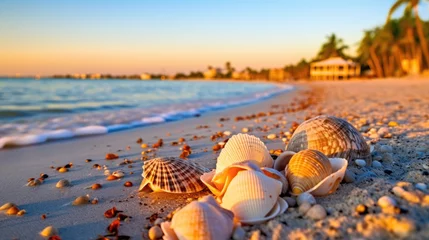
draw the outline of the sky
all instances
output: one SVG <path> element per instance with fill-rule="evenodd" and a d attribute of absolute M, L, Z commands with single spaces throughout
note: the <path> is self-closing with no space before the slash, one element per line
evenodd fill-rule
<path fill-rule="evenodd" d="M 64 1 L 52 0 L 29 1 L 13 0 L 0 0 L 0 75 L 31 74 L 101 73 L 122 74 L 138 74 L 146 72 L 171 74 L 178 72 L 187 73 L 192 70 L 204 71 L 208 65 L 223 67 L 226 61 L 230 61 L 235 68 L 239 70 L 249 66 L 257 69 L 283 66 L 297 62 L 303 58 L 309 59 L 314 57 L 328 34 L 334 33 L 343 39 L 350 48 L 348 53 L 353 55 L 364 30 L 383 24 L 388 11 L 394 0 L 215 0 L 170 0 L 137 1 L 83 0 Z M 421 17 L 426 20 L 429 16 L 429 4 L 425 3 L 420 7 Z M 401 11 L 393 16 L 399 16 Z"/>

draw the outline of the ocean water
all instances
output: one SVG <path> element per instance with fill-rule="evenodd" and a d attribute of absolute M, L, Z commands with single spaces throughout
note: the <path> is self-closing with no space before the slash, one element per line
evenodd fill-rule
<path fill-rule="evenodd" d="M 174 121 L 196 116 L 211 111 L 223 109 L 256 102 L 280 93 L 290 90 L 294 87 L 288 85 L 236 82 L 192 81 L 142 81 L 120 80 L 88 80 L 44 79 L 40 80 L 28 79 L 0 79 L 0 148 L 9 145 L 28 145 L 53 140 L 95 134 L 103 134 L 114 131 L 153 124 L 168 121 Z"/>

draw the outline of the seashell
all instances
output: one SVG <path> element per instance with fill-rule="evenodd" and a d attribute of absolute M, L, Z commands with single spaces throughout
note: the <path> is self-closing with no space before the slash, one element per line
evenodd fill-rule
<path fill-rule="evenodd" d="M 43 237 L 48 238 L 53 236 L 58 235 L 58 230 L 52 226 L 49 226 L 47 227 L 40 232 L 40 235 Z"/>
<path fill-rule="evenodd" d="M 241 222 L 252 221 L 263 218 L 275 207 L 280 195 L 282 187 L 281 182 L 271 178 L 258 171 L 249 170 L 245 171 L 239 171 L 231 181 L 221 200 L 222 201 L 221 206 L 226 209 L 231 210 L 236 218 Z"/>
<path fill-rule="evenodd" d="M 265 167 L 261 168 L 261 170 L 265 175 L 269 177 L 277 180 L 281 182 L 282 184 L 282 194 L 287 193 L 289 185 L 285 175 L 284 175 L 275 169 L 271 168 L 264 168 Z"/>
<path fill-rule="evenodd" d="M 13 203 L 8 202 L 8 203 L 3 204 L 0 208 L 0 211 L 4 211 L 9 209 L 13 207 L 16 207 L 17 205 Z"/>
<path fill-rule="evenodd" d="M 396 201 L 392 198 L 388 196 L 383 196 L 378 199 L 377 204 L 382 208 L 388 208 L 395 207 L 397 205 Z"/>
<path fill-rule="evenodd" d="M 138 191 L 151 192 L 149 191 L 176 193 L 189 193 L 198 192 L 204 189 L 205 185 L 200 180 L 201 175 L 208 170 L 198 164 L 173 157 L 160 157 L 145 162 L 143 166 L 143 180 Z"/>
<path fill-rule="evenodd" d="M 7 210 L 6 214 L 9 215 L 18 215 L 16 214 L 20 211 L 17 206 L 13 206 Z"/>
<path fill-rule="evenodd" d="M 348 163 L 346 159 L 338 158 L 326 158 L 321 152 L 314 150 L 303 150 L 293 156 L 286 169 L 286 177 L 289 182 L 292 194 L 300 194 L 304 192 L 308 192 L 315 196 L 324 196 L 332 193 L 337 189 L 345 174 Z"/>
<path fill-rule="evenodd" d="M 92 190 L 96 190 L 102 188 L 102 185 L 98 183 L 96 183 L 92 185 L 91 188 Z"/>
<path fill-rule="evenodd" d="M 129 181 L 128 181 L 124 183 L 124 186 L 127 187 L 132 187 L 133 185 L 133 183 Z"/>
<path fill-rule="evenodd" d="M 40 179 L 36 179 L 31 181 L 30 180 L 27 184 L 27 186 L 28 186 L 32 187 L 41 185 L 43 183 Z"/>
<path fill-rule="evenodd" d="M 111 173 L 109 169 L 107 169 L 104 171 L 104 175 L 107 176 L 111 175 Z"/>
<path fill-rule="evenodd" d="M 231 211 L 221 208 L 214 198 L 210 195 L 203 197 L 198 201 L 193 201 L 174 214 L 171 222 L 164 222 L 160 225 L 164 234 L 164 239 L 186 239 L 190 240 L 205 239 L 209 240 L 224 239 L 229 239 L 232 235 L 234 223 L 233 220 L 234 216 Z"/>
<path fill-rule="evenodd" d="M 225 146 L 222 150 L 217 159 L 216 169 L 216 173 L 222 172 L 224 169 L 234 163 L 241 162 L 249 160 L 256 164 L 260 167 L 273 167 L 273 160 L 268 150 L 263 142 L 258 138 L 252 135 L 244 134 L 239 133 L 230 138 Z"/>
<path fill-rule="evenodd" d="M 22 216 L 26 214 L 26 210 L 20 210 L 17 214 L 18 216 Z"/>
<path fill-rule="evenodd" d="M 119 178 L 113 175 L 109 175 L 106 179 L 108 181 L 113 181 L 119 179 Z"/>
<path fill-rule="evenodd" d="M 89 204 L 89 200 L 90 201 L 88 194 L 87 196 L 81 196 L 76 198 L 72 203 L 72 205 L 80 205 Z"/>
<path fill-rule="evenodd" d="M 65 179 L 61 179 L 63 180 L 59 180 L 56 185 L 56 188 L 62 188 L 71 186 L 71 185 L 69 181 Z"/>
<path fill-rule="evenodd" d="M 107 218 L 112 218 L 116 217 L 117 214 L 121 212 L 122 212 L 124 211 L 117 210 L 116 207 L 114 207 L 110 209 L 105 212 L 104 215 Z"/>
<path fill-rule="evenodd" d="M 59 168 L 58 172 L 63 173 L 68 172 L 68 168 L 62 167 L 60 168 Z"/>
<path fill-rule="evenodd" d="M 150 240 L 154 240 L 162 238 L 163 234 L 162 229 L 158 226 L 154 226 L 150 228 L 148 232 L 148 236 Z"/>
<path fill-rule="evenodd" d="M 112 175 L 117 177 L 120 178 L 124 177 L 125 175 L 123 171 L 121 170 L 119 170 L 114 172 L 113 171 Z"/>
<path fill-rule="evenodd" d="M 108 232 L 115 235 L 118 235 L 119 228 L 120 224 L 120 221 L 116 219 L 117 220 L 112 221 L 112 222 L 107 228 Z"/>
<path fill-rule="evenodd" d="M 367 144 L 361 133 L 349 123 L 342 119 L 331 116 L 321 115 L 303 122 L 295 131 L 288 144 L 286 150 L 291 151 L 298 152 L 305 149 L 312 149 L 320 151 L 330 158 L 344 158 L 350 161 L 357 159 L 364 159 L 370 166 L 372 160 L 369 146 Z"/>
<path fill-rule="evenodd" d="M 281 171 L 285 170 L 285 169 L 293 155 L 296 154 L 295 152 L 291 151 L 286 151 L 282 153 L 277 157 L 277 158 L 274 163 L 274 169 Z"/>

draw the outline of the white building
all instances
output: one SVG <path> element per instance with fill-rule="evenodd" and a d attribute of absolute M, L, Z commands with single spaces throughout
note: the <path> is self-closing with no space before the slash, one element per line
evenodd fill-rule
<path fill-rule="evenodd" d="M 310 72 L 310 78 L 313 80 L 343 80 L 358 77 L 360 76 L 360 65 L 350 60 L 346 60 L 340 57 L 333 57 L 322 61 L 311 63 Z"/>

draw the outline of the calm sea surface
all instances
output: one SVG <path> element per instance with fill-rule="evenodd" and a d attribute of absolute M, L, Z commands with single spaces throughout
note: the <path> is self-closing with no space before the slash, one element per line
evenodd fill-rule
<path fill-rule="evenodd" d="M 16 140 L 16 136 L 30 135 L 34 138 L 39 137 L 53 139 L 108 132 L 166 121 L 179 120 L 209 111 L 231 107 L 258 101 L 284 91 L 290 90 L 290 86 L 277 86 L 270 84 L 226 82 L 182 81 L 142 81 L 120 80 L 87 80 L 45 79 L 40 80 L 28 79 L 0 79 L 0 148 L 8 142 Z M 15 136 L 13 140 L 9 136 Z"/>

